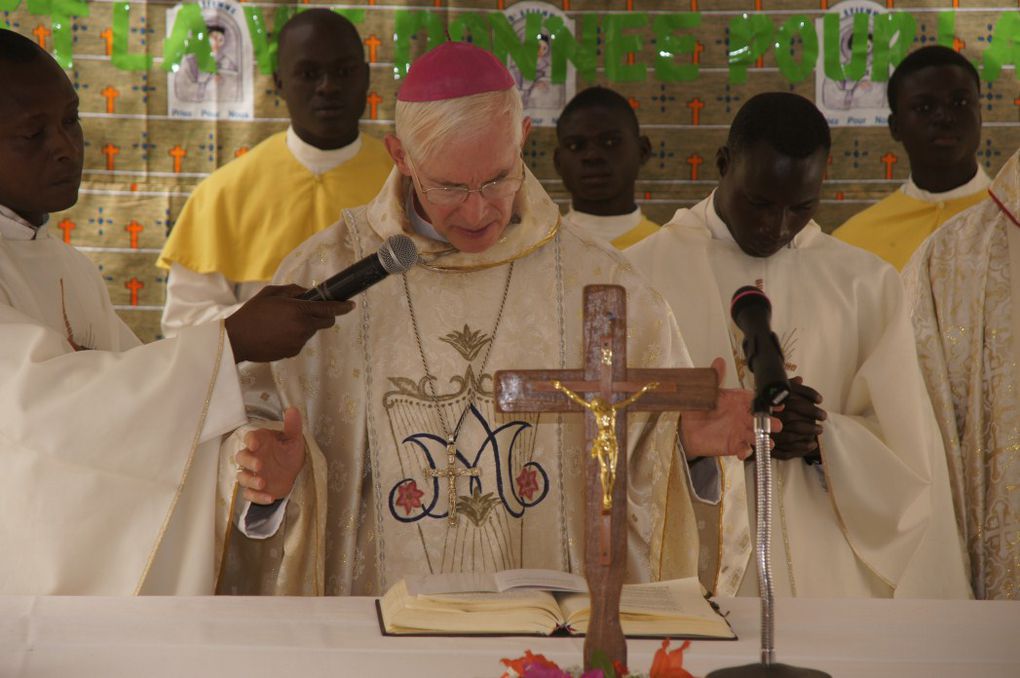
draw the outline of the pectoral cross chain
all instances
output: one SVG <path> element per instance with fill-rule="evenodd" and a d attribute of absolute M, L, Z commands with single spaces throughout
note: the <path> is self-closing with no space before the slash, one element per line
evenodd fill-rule
<path fill-rule="evenodd" d="M 429 471 L 429 476 L 433 478 L 446 478 L 448 483 L 448 498 L 449 502 L 448 519 L 450 526 L 456 526 L 458 522 L 457 515 L 457 501 L 456 482 L 457 478 L 462 476 L 477 477 L 481 474 L 478 468 L 457 468 L 456 463 L 456 440 L 452 438 L 447 440 L 447 465 L 445 469 L 434 469 Z"/>

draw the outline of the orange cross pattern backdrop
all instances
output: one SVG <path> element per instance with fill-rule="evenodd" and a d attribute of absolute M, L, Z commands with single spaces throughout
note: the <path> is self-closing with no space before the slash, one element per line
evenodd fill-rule
<path fill-rule="evenodd" d="M 611 86 L 629 99 L 654 150 L 638 181 L 637 199 L 651 219 L 664 223 L 676 209 L 703 199 L 716 181 L 714 157 L 739 106 L 761 90 L 794 91 L 818 102 L 848 101 L 874 86 L 855 77 L 851 41 L 839 52 L 837 17 L 863 14 L 861 34 L 888 48 L 880 56 L 894 65 L 906 49 L 929 44 L 950 45 L 972 60 L 982 73 L 981 102 L 984 126 L 978 159 L 992 175 L 1020 144 L 1020 93 L 1015 62 L 1020 60 L 1020 3 L 967 0 L 844 0 L 558 0 L 548 3 L 495 0 L 361 0 L 341 5 L 321 4 L 347 15 L 360 30 L 372 75 L 362 130 L 378 137 L 391 131 L 395 94 L 408 63 L 448 37 L 471 40 L 524 65 L 517 69 L 568 94 L 594 83 Z M 166 277 L 154 262 L 188 194 L 201 179 L 287 125 L 287 110 L 271 83 L 276 27 L 295 12 L 318 4 L 213 0 L 188 3 L 110 0 L 0 0 L 0 22 L 45 46 L 66 69 L 79 94 L 86 139 L 86 166 L 79 204 L 49 221 L 56 235 L 85 252 L 100 267 L 119 312 L 144 341 L 157 338 Z M 833 112 L 833 147 L 818 221 L 828 230 L 896 188 L 910 173 L 907 157 L 873 113 L 857 115 L 852 109 Z M 192 107 L 182 114 L 175 103 L 204 88 L 215 61 L 219 80 L 236 77 L 239 103 L 219 120 Z M 555 135 L 550 114 L 525 145 L 527 163 L 558 201 L 569 201 L 551 164 Z M 238 18 L 214 53 L 202 22 L 219 11 Z M 192 91 L 170 85 L 169 73 L 192 78 Z M 848 76 L 822 82 L 833 67 Z"/>

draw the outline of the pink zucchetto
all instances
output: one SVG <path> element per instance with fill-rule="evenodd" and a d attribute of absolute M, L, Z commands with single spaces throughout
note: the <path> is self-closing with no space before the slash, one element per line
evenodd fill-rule
<path fill-rule="evenodd" d="M 446 42 L 428 52 L 413 63 L 398 92 L 397 100 L 407 102 L 426 102 L 453 99 L 482 93 L 507 90 L 515 86 L 515 81 L 505 66 L 493 54 L 469 43 L 461 42 Z"/>

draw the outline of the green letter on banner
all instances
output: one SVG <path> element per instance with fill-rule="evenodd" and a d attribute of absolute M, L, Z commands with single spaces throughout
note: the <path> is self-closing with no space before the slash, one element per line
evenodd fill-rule
<path fill-rule="evenodd" d="M 667 82 L 688 81 L 696 79 L 699 74 L 699 65 L 693 62 L 678 64 L 674 61 L 677 56 L 694 54 L 696 41 L 693 35 L 677 35 L 673 32 L 679 29 L 691 29 L 701 25 L 701 13 L 660 14 L 654 19 L 653 27 L 656 37 L 657 56 L 655 62 L 655 74 L 658 81 Z"/>
<path fill-rule="evenodd" d="M 792 83 L 799 83 L 803 81 L 813 72 L 817 59 L 819 47 L 817 32 L 814 23 L 809 17 L 802 15 L 795 15 L 786 21 L 777 31 L 775 46 L 775 56 L 778 67 L 783 76 Z M 796 35 L 800 35 L 802 43 L 801 58 L 797 61 L 792 52 L 793 39 Z"/>
<path fill-rule="evenodd" d="M 584 79 L 590 82 L 596 78 L 597 56 L 598 14 L 586 14 L 581 17 L 581 39 L 579 43 L 560 17 L 551 15 L 545 19 L 544 27 L 549 31 L 551 42 L 551 83 L 558 84 L 566 83 L 567 61 L 571 62 Z"/>
<path fill-rule="evenodd" d="M 130 23 L 130 4 L 126 2 L 115 2 L 113 10 L 113 21 L 112 26 L 113 38 L 111 62 L 117 69 L 129 71 L 147 71 L 152 66 L 152 57 L 148 54 L 129 54 Z"/>
<path fill-rule="evenodd" d="M 729 45 L 728 49 L 729 79 L 730 84 L 741 84 L 747 82 L 747 69 L 760 57 L 765 53 L 771 44 L 774 30 L 771 20 L 764 14 L 744 14 L 732 19 L 729 26 Z"/>
<path fill-rule="evenodd" d="M 488 17 L 493 30 L 493 54 L 502 62 L 506 62 L 508 54 L 519 70 L 523 79 L 529 81 L 534 80 L 536 74 L 539 36 L 542 22 L 542 16 L 536 12 L 527 13 L 525 20 L 524 41 L 520 41 L 515 30 L 510 24 L 505 15 L 499 12 L 490 13 Z"/>
<path fill-rule="evenodd" d="M 904 12 L 894 13 L 874 16 L 872 81 L 883 82 L 888 80 L 890 73 L 890 68 L 896 67 L 908 53 L 913 42 L 916 31 L 916 21 L 912 14 Z M 896 44 L 892 44 L 895 38 Z"/>
<path fill-rule="evenodd" d="M 410 41 L 412 36 L 424 26 L 427 30 L 427 51 L 446 41 L 445 28 L 441 15 L 429 12 L 421 11 L 396 10 L 394 24 L 394 79 L 400 79 L 405 77 L 410 66 Z"/>
<path fill-rule="evenodd" d="M 612 82 L 643 82 L 646 78 L 646 66 L 642 64 L 624 64 L 623 61 L 628 53 L 640 53 L 642 46 L 641 36 L 635 34 L 623 35 L 624 29 L 638 29 L 647 25 L 647 14 L 634 12 L 623 14 L 612 14 L 604 17 L 603 24 L 605 39 L 605 68 L 608 79 Z"/>
<path fill-rule="evenodd" d="M 267 75 L 275 72 L 277 63 L 278 43 L 279 32 L 288 20 L 303 10 L 287 5 L 275 7 L 273 29 L 271 33 L 267 29 L 262 9 L 257 7 L 245 5 L 243 9 L 259 71 Z"/>
<path fill-rule="evenodd" d="M 989 47 L 983 53 L 981 71 L 981 78 L 987 82 L 997 79 L 1003 66 L 1009 64 L 1016 66 L 1014 73 L 1014 79 L 1020 79 L 1020 13 L 1008 10 L 1003 12 L 995 25 Z"/>
<path fill-rule="evenodd" d="M 491 52 L 492 46 L 490 31 L 490 25 L 485 16 L 474 12 L 463 12 L 454 15 L 449 24 L 449 31 L 450 39 L 457 42 L 465 42 L 469 36 L 471 44 Z"/>
<path fill-rule="evenodd" d="M 208 41 L 208 30 L 199 5 L 195 3 L 188 3 L 180 5 L 170 34 L 164 42 L 164 70 L 176 72 L 185 54 L 193 54 L 200 70 L 207 73 L 216 73 L 216 65 Z"/>
<path fill-rule="evenodd" d="M 937 12 L 937 44 L 945 47 L 954 48 L 956 12 L 950 11 Z"/>
<path fill-rule="evenodd" d="M 851 46 L 851 60 L 847 66 L 843 67 L 841 54 L 840 15 L 834 11 L 825 15 L 823 20 L 824 46 L 824 68 L 826 76 L 833 80 L 843 80 L 858 81 L 865 76 L 867 65 L 867 51 L 869 39 L 869 16 L 865 14 L 854 14 L 853 19 Z"/>
<path fill-rule="evenodd" d="M 26 4 L 27 11 L 34 15 L 45 15 L 50 17 L 52 33 L 52 56 L 62 68 L 69 69 L 73 67 L 73 17 L 89 16 L 89 6 L 85 0 L 28 0 Z M 0 6 L 0 10 L 9 11 L 18 7 L 20 2 L 7 2 Z"/>

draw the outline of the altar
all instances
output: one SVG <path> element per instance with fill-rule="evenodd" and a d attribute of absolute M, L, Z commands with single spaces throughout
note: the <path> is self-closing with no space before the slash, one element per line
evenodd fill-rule
<path fill-rule="evenodd" d="M 569 667 L 581 664 L 582 639 L 518 637 L 490 638 L 394 638 L 380 635 L 372 598 L 122 597 L 0 597 L 0 675 L 4 678 L 158 678 L 243 676 L 249 678 L 376 676 L 455 677 L 500 676 L 502 657 L 518 657 L 528 648 Z M 777 659 L 828 671 L 836 678 L 1020 677 L 1019 602 L 783 599 L 777 601 Z M 685 667 L 698 677 L 716 668 L 758 660 L 759 608 L 757 599 L 724 599 L 719 601 L 740 639 L 736 641 L 694 641 L 686 654 Z M 634 670 L 647 671 L 659 642 L 645 640 L 628 642 L 630 663 Z"/>

